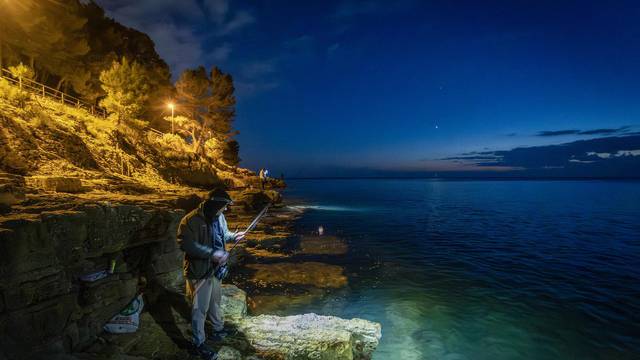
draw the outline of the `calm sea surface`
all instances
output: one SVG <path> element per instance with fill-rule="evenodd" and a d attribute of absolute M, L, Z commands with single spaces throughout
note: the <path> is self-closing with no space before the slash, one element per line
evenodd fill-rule
<path fill-rule="evenodd" d="M 350 248 L 345 256 L 327 257 L 324 261 L 344 266 L 350 284 L 311 303 L 281 308 L 280 314 L 307 312 L 369 319 L 383 324 L 383 337 L 374 359 L 640 359 L 640 182 L 626 181 L 449 181 L 427 180 L 292 180 L 284 196 L 305 201 L 310 207 L 298 224 L 298 234 L 310 233 L 322 224 L 326 234 L 343 238 Z"/>

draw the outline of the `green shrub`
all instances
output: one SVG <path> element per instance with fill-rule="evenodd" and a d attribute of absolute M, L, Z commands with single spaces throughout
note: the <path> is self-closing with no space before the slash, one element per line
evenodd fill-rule
<path fill-rule="evenodd" d="M 31 97 L 29 93 L 12 84 L 5 79 L 0 79 L 0 96 L 8 100 L 12 104 L 20 107 L 24 107 L 26 103 Z"/>

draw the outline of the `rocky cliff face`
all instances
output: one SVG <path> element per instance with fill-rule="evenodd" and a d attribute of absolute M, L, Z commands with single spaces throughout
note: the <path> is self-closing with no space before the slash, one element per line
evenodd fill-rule
<path fill-rule="evenodd" d="M 8 358 L 27 358 L 35 354 L 78 351 L 95 341 L 105 322 L 127 304 L 137 293 L 140 281 L 146 279 L 157 286 L 170 288 L 181 285 L 181 254 L 175 243 L 176 227 L 184 211 L 168 208 L 133 205 L 99 203 L 80 205 L 71 210 L 46 211 L 35 214 L 21 213 L 0 218 L 0 331 L 0 354 Z M 82 276 L 109 269 L 112 261 L 116 262 L 114 272 L 97 281 L 81 281 Z"/>

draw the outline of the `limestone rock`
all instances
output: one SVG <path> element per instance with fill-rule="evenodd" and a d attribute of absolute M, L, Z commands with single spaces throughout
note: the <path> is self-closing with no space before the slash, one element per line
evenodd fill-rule
<path fill-rule="evenodd" d="M 43 190 L 48 191 L 71 193 L 79 193 L 84 192 L 88 189 L 83 186 L 80 178 L 71 177 L 49 176 L 34 176 L 28 179 L 28 183 L 32 186 Z"/>
<path fill-rule="evenodd" d="M 267 358 L 302 359 L 343 359 L 347 360 L 356 359 L 370 359 L 381 337 L 381 328 L 380 324 L 360 319 L 347 320 L 331 316 L 322 316 L 314 314 L 306 314 L 284 317 L 265 315 L 244 318 L 237 326 L 257 353 Z"/>
<path fill-rule="evenodd" d="M 218 360 L 242 360 L 243 358 L 241 353 L 237 350 L 227 346 L 222 346 L 218 351 Z"/>
<path fill-rule="evenodd" d="M 2 208 L 9 208 L 13 205 L 21 202 L 25 200 L 24 186 L 25 184 L 24 178 L 21 176 L 5 173 L 0 173 L 0 213 L 2 210 Z"/>
<path fill-rule="evenodd" d="M 222 287 L 222 302 L 221 307 L 226 321 L 237 323 L 238 321 L 246 316 L 247 312 L 246 293 L 244 291 L 233 285 L 228 285 L 224 284 Z"/>

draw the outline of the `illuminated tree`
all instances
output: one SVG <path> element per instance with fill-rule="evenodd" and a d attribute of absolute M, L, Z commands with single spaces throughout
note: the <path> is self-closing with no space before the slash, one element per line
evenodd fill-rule
<path fill-rule="evenodd" d="M 231 136 L 231 126 L 235 111 L 235 102 L 233 81 L 231 76 L 220 71 L 217 67 L 212 69 L 210 78 L 203 66 L 196 69 L 188 69 L 183 72 L 176 84 L 176 90 L 179 102 L 181 107 L 191 120 L 187 125 L 192 140 L 194 152 L 202 153 L 206 150 L 217 154 L 217 158 L 221 158 L 227 141 Z"/>
<path fill-rule="evenodd" d="M 18 64 L 18 65 L 7 68 L 13 77 L 18 79 L 19 83 L 19 87 L 22 88 L 24 79 L 33 79 L 35 76 L 33 69 L 27 66 L 22 63 Z"/>
<path fill-rule="evenodd" d="M 126 119 L 131 124 L 137 124 L 138 120 L 137 117 L 143 112 L 145 102 L 148 96 L 148 82 L 146 73 L 142 67 L 136 62 L 129 62 L 126 58 L 122 58 L 121 62 L 115 61 L 112 63 L 111 67 L 100 74 L 101 85 L 107 96 L 101 101 L 101 105 L 111 113 L 116 114 L 117 124 Z"/>

